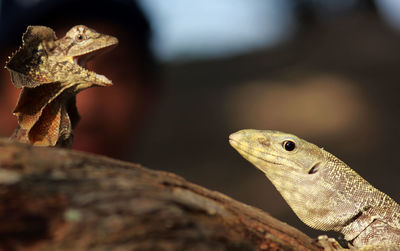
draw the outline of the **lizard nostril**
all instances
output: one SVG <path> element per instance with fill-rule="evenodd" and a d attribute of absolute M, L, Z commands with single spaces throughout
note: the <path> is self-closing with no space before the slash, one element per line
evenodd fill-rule
<path fill-rule="evenodd" d="M 256 140 L 262 145 L 268 147 L 270 146 L 270 141 L 269 141 L 265 138 L 261 137 Z"/>

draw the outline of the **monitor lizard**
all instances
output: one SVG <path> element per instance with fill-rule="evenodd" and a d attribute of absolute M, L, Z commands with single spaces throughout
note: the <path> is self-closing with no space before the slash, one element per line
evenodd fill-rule
<path fill-rule="evenodd" d="M 351 249 L 362 250 L 400 250 L 400 206 L 388 196 L 374 187 L 343 162 L 323 149 L 294 135 L 275 131 L 246 129 L 239 131 L 230 135 L 229 142 L 242 156 L 264 173 L 280 193 L 298 217 L 307 225 L 315 229 L 326 231 L 332 230 L 341 233 Z M 326 250 L 343 250 L 339 245 L 333 244 L 334 248 Z M 325 238 L 321 238 L 321 242 L 325 243 Z M 335 242 L 332 238 L 330 242 Z"/>
<path fill-rule="evenodd" d="M 83 25 L 78 25 L 71 28 L 64 37 L 58 39 L 52 29 L 44 26 L 28 26 L 22 38 L 22 45 L 9 59 L 6 63 L 6 68 L 10 71 L 12 82 L 16 88 L 22 88 L 19 99 L 13 113 L 18 119 L 18 125 L 10 139 L 16 141 L 42 146 L 59 146 L 70 147 L 72 143 L 72 130 L 80 118 L 75 103 L 75 95 L 79 92 L 93 86 L 109 86 L 113 83 L 104 76 L 88 70 L 86 66 L 87 61 L 106 49 L 114 47 L 118 42 L 117 38 L 97 32 Z"/>

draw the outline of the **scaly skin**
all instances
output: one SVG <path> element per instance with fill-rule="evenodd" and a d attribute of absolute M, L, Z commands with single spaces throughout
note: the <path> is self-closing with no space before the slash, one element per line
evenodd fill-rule
<path fill-rule="evenodd" d="M 246 159 L 262 171 L 273 184 L 296 214 L 304 223 L 313 228 L 325 231 L 333 230 L 343 234 L 346 241 L 355 248 L 364 248 L 364 250 L 373 250 L 378 247 L 382 250 L 400 250 L 400 206 L 387 195 L 376 189 L 343 162 L 331 154 L 313 144 L 299 138 L 297 136 L 276 131 L 265 131 L 248 129 L 231 134 L 229 138 L 230 144 Z"/>
<path fill-rule="evenodd" d="M 119 42 L 115 37 L 101 34 L 83 25 L 77 25 L 70 29 L 63 38 L 57 39 L 53 30 L 43 26 L 28 26 L 27 30 L 23 35 L 23 45 L 17 52 L 12 55 L 5 66 L 10 72 L 14 86 L 23 89 L 13 114 L 18 117 L 18 126 L 10 139 L 39 146 L 63 146 L 70 147 L 72 143 L 72 130 L 79 119 L 75 103 L 75 95 L 79 92 L 92 86 L 109 86 L 113 83 L 104 76 L 95 73 L 84 68 L 86 62 L 101 50 L 112 47 Z"/>

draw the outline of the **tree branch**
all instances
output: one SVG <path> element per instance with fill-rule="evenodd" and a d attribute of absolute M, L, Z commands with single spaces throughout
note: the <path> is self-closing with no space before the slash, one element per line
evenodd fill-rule
<path fill-rule="evenodd" d="M 91 155 L 64 149 L 33 147 L 24 144 L 10 143 L 5 139 L 0 139 L 0 249 L 7 250 L 29 249 L 34 250 L 175 250 L 322 250 L 306 235 L 260 210 L 236 201 L 220 193 L 195 185 L 172 173 L 151 170 L 138 165 L 120 161 L 101 156 Z"/>

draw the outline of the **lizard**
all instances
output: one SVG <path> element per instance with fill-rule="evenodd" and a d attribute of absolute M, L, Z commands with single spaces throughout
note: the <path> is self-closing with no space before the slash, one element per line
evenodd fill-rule
<path fill-rule="evenodd" d="M 18 126 L 9 139 L 38 146 L 52 146 L 71 147 L 73 136 L 72 131 L 80 118 L 76 105 L 75 97 L 78 92 L 93 86 L 112 86 L 112 81 L 101 75 L 87 69 L 87 62 L 100 53 L 117 45 L 118 39 L 112 36 L 99 33 L 94 30 L 83 25 L 76 25 L 67 32 L 64 37 L 57 39 L 55 32 L 50 27 L 40 26 L 28 26 L 22 38 L 22 46 L 10 56 L 5 66 L 10 72 L 13 85 L 22 89 L 16 106 L 13 113 L 18 118 Z"/>
<path fill-rule="evenodd" d="M 229 135 L 229 142 L 234 149 L 266 175 L 301 221 L 312 228 L 324 231 L 332 230 L 342 234 L 350 249 L 363 250 L 400 250 L 400 206 L 387 195 L 375 188 L 346 164 L 336 157 L 323 149 L 294 135 L 272 130 L 265 130 L 245 129 Z M 330 239 L 337 244 L 328 247 L 337 247 L 328 250 L 349 250 L 341 247 L 335 240 Z"/>

